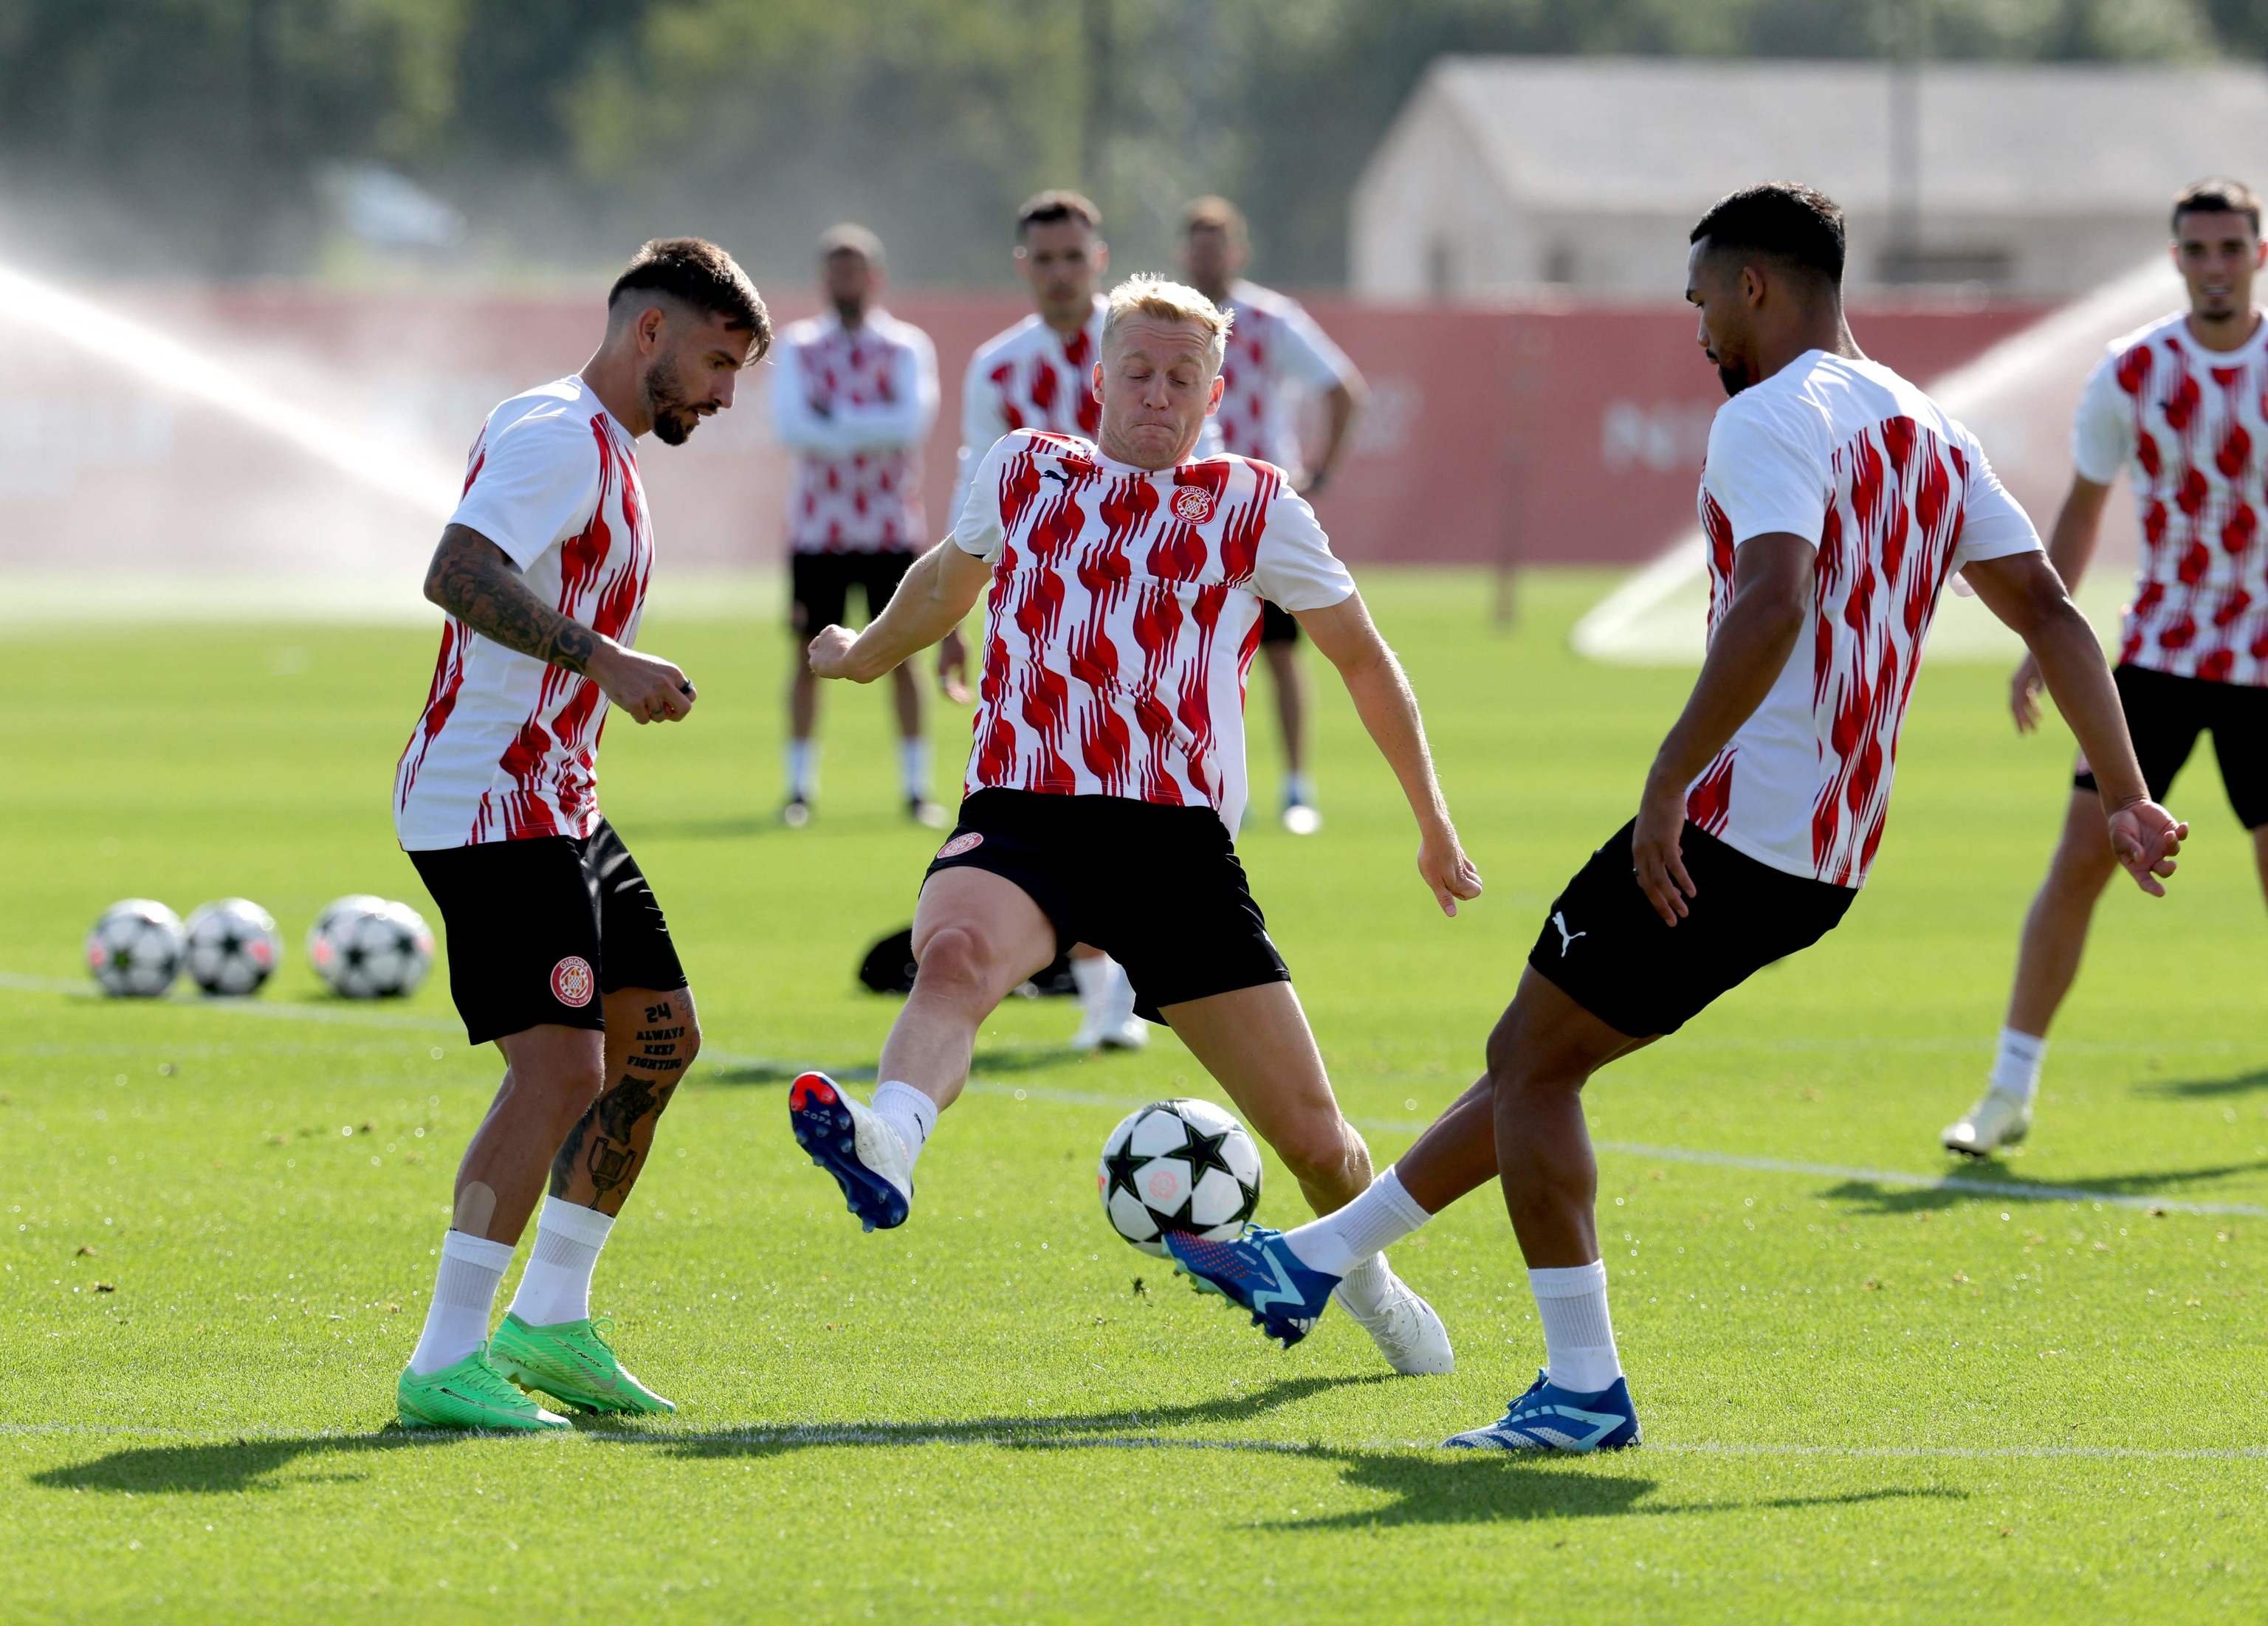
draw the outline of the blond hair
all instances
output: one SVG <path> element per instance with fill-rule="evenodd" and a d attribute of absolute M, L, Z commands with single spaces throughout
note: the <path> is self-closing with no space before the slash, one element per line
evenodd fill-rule
<path fill-rule="evenodd" d="M 1130 277 L 1109 291 L 1102 342 L 1105 349 L 1123 320 L 1138 316 L 1190 325 L 1202 330 L 1207 339 L 1211 360 L 1216 370 L 1221 364 L 1232 324 L 1232 313 L 1223 311 L 1194 288 L 1146 272 Z"/>

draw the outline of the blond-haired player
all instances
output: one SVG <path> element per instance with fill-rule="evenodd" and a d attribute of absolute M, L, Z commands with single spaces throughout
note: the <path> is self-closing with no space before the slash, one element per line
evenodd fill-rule
<path fill-rule="evenodd" d="M 823 1075 L 805 1074 L 790 1091 L 794 1133 L 870 1228 L 902 1225 L 910 1210 L 914 1168 L 939 1115 L 962 1091 L 978 1026 L 1009 991 L 1074 940 L 1096 944 L 1124 964 L 1144 1012 L 1171 1026 L 1293 1174 L 1318 1213 L 1339 1209 L 1371 1182 L 1369 1151 L 1339 1110 L 1308 1025 L 1235 855 L 1232 836 L 1246 798 L 1241 695 L 1264 601 L 1283 605 L 1338 669 L 1366 727 L 1400 782 L 1419 826 L 1418 872 L 1445 913 L 1481 891 L 1436 782 L 1414 695 L 1308 507 L 1276 467 L 1235 455 L 1191 456 L 1216 403 L 1229 319 L 1194 289 L 1138 277 L 1113 291 L 1091 384 L 1100 414 L 1094 439 L 1023 429 L 1003 437 L 979 460 L 952 535 L 923 556 L 886 612 L 858 635 L 831 626 L 812 641 L 810 660 L 819 675 L 871 683 L 950 630 L 989 592 L 980 710 L 958 827 L 928 869 L 915 920 L 916 984 L 884 1047 L 873 1106 L 854 1101 Z M 1399 1372 L 1447 1372 L 1453 1357 L 1439 1317 L 1377 1257 L 1341 1284 L 1341 1298 Z"/>

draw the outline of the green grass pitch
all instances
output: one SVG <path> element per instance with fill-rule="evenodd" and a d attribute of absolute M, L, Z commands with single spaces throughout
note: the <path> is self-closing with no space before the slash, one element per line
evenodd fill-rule
<path fill-rule="evenodd" d="M 1920 683 L 1877 878 L 1840 931 L 1592 1087 L 1614 1313 L 1649 1444 L 1614 1458 L 1539 1462 L 1446 1457 L 1433 1442 L 1491 1417 L 1535 1373 L 1542 1342 L 1499 1203 L 1480 1193 L 1395 1254 L 1457 1341 L 1454 1378 L 1393 1380 L 1344 1317 L 1286 1354 L 1113 1238 L 1094 1197 L 1098 1145 L 1132 1105 L 1210 1086 L 1168 1035 L 1137 1057 L 1070 1058 L 1068 1004 L 1010 1004 L 985 1030 L 971 1094 L 943 1122 L 904 1231 L 863 1236 L 786 1134 L 783 1063 L 870 1064 L 895 1006 L 854 988 L 865 945 L 905 920 L 932 837 L 897 816 L 880 692 L 830 691 L 822 804 L 807 832 L 773 828 L 784 640 L 774 624 L 660 608 L 644 641 L 695 674 L 703 702 L 688 726 L 609 732 L 604 798 L 667 906 L 701 1004 L 709 1048 L 601 1264 L 598 1293 L 630 1365 L 681 1403 L 674 1419 L 542 1439 L 408 1438 L 391 1428 L 393 1380 L 416 1335 L 457 1158 L 498 1069 L 462 1044 L 439 974 L 408 1004 L 372 1009 L 321 997 L 297 942 L 322 901 L 362 889 L 427 903 L 387 822 L 391 766 L 428 680 L 433 636 L 410 627 L 29 628 L 11 639 L 26 693 L 0 719 L 0 1614 L 11 1618 L 615 1618 L 1894 1620 L 2257 1619 L 2268 1613 L 2268 936 L 2249 853 L 2202 756 L 2174 799 L 2197 828 L 2169 901 L 2115 894 L 2053 1048 L 2033 1144 L 1997 1167 L 1948 1173 L 1934 1136 L 1980 1086 L 2022 911 L 2061 812 L 2067 741 L 2013 735 L 1998 666 L 1936 666 Z M 1582 666 L 1564 636 L 1601 578 L 1533 577 L 1515 632 L 1491 630 L 1478 578 L 1379 572 L 1370 596 L 1411 670 L 1485 898 L 1446 923 L 1414 879 L 1412 835 L 1389 779 L 1319 670 L 1324 834 L 1298 842 L 1257 819 L 1242 845 L 1347 1108 L 1385 1164 L 1467 1082 L 1551 894 L 1626 813 L 1689 674 Z M 104 1003 L 77 987 L 79 937 L 104 903 L 136 894 L 189 905 L 240 892 L 276 913 L 291 963 L 248 1004 Z M 1275 741 L 1256 674 L 1256 804 L 1272 806 Z M 1293 1187 L 1272 1171 L 1263 1219 L 1300 1218 Z M 939 716 L 940 758 L 959 763 L 966 723 Z"/>

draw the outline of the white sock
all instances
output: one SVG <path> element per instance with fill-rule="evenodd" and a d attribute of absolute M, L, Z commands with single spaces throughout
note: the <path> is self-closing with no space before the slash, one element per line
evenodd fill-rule
<path fill-rule="evenodd" d="M 1609 1387 L 1622 1372 L 1613 1337 L 1608 1307 L 1605 1268 L 1602 1260 L 1580 1267 L 1529 1269 L 1529 1278 L 1542 1319 L 1547 1347 L 1547 1374 L 1552 1385 L 1576 1394 L 1593 1394 Z"/>
<path fill-rule="evenodd" d="M 2006 1026 L 1999 1033 L 1996 1057 L 1990 1080 L 1990 1087 L 2029 1103 L 2036 1093 L 2041 1070 L 2048 1043 L 2044 1037 L 2029 1034 Z"/>
<path fill-rule="evenodd" d="M 790 739 L 785 748 L 786 771 L 791 799 L 809 801 L 815 797 L 817 749 L 816 741 L 807 739 Z"/>
<path fill-rule="evenodd" d="M 1136 992 L 1123 967 L 1114 960 L 1107 961 L 1111 973 L 1103 1008 L 1103 1019 L 1110 1028 L 1122 1027 L 1135 1017 Z"/>
<path fill-rule="evenodd" d="M 615 1220 L 599 1210 L 566 1203 L 556 1196 L 548 1196 L 541 1209 L 530 1262 L 518 1284 L 509 1310 L 531 1326 L 548 1326 L 590 1318 L 589 1291 L 595 1264 Z"/>
<path fill-rule="evenodd" d="M 494 1296 L 514 1251 L 512 1246 L 452 1230 L 445 1235 L 434 1291 L 423 1333 L 409 1362 L 411 1371 L 421 1377 L 456 1364 L 486 1344 Z"/>
<path fill-rule="evenodd" d="M 1344 1208 L 1286 1233 L 1285 1241 L 1294 1256 L 1311 1269 L 1351 1280 L 1358 1265 L 1425 1225 L 1431 1217 L 1406 1190 L 1391 1166 Z"/>
<path fill-rule="evenodd" d="M 874 1112 L 898 1134 L 907 1151 L 909 1169 L 917 1163 L 937 1122 L 939 1109 L 936 1103 L 924 1093 L 903 1082 L 891 1081 L 880 1085 L 872 1101 Z"/>
<path fill-rule="evenodd" d="M 906 795 L 910 799 L 927 799 L 931 778 L 931 746 L 926 738 L 901 739 L 899 750 L 902 776 Z"/>
<path fill-rule="evenodd" d="M 1083 957 L 1075 954 L 1071 958 L 1070 967 L 1083 1013 L 1098 1026 L 1108 1020 L 1114 980 L 1121 975 L 1116 961 L 1107 956 Z"/>

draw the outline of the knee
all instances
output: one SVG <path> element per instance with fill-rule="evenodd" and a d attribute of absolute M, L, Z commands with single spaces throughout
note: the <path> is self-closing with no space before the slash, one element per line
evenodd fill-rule
<path fill-rule="evenodd" d="M 571 1120 L 587 1110 L 604 1092 L 606 1079 L 603 1052 L 593 1048 L 590 1052 L 549 1057 L 537 1066 L 513 1065 L 508 1075 L 508 1086 L 514 1093 L 535 1095 L 558 1115 Z"/>
<path fill-rule="evenodd" d="M 1485 1049 L 1486 1078 L 1499 1101 L 1510 1097 L 1531 1097 L 1545 1093 L 1580 1092 L 1581 1078 L 1558 1078 L 1535 1063 L 1532 1047 L 1526 1042 L 1523 1028 L 1515 1013 L 1508 1011 L 1491 1031 Z"/>
<path fill-rule="evenodd" d="M 1271 1138 L 1272 1149 L 1296 1181 L 1303 1185 L 1332 1185 L 1341 1181 L 1364 1149 L 1358 1133 L 1336 1113 L 1304 1117 Z"/>
<path fill-rule="evenodd" d="M 932 933 L 919 951 L 915 991 L 959 1000 L 982 997 L 991 980 L 991 957 L 979 935 L 961 926 L 946 926 Z"/>
<path fill-rule="evenodd" d="M 2116 858 L 2105 833 L 2096 830 L 2090 839 L 2067 839 L 2060 844 L 2051 866 L 2048 882 L 2050 891 L 2090 900 L 2107 885 L 2116 867 Z"/>

